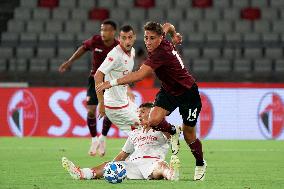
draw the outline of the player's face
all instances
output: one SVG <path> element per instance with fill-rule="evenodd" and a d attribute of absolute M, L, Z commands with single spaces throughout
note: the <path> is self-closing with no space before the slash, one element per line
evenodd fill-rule
<path fill-rule="evenodd" d="M 150 108 L 142 107 L 144 108 L 140 108 L 138 109 L 140 124 L 144 125 L 148 120 L 151 108 Z"/>
<path fill-rule="evenodd" d="M 115 31 L 113 27 L 111 25 L 107 24 L 102 24 L 101 27 L 101 36 L 103 41 L 109 41 L 114 39 L 115 37 Z"/>
<path fill-rule="evenodd" d="M 119 41 L 121 46 L 128 51 L 130 51 L 132 47 L 133 46 L 136 39 L 136 36 L 133 31 L 125 32 L 121 31 L 119 35 Z"/>
<path fill-rule="evenodd" d="M 156 32 L 152 31 L 145 30 L 144 35 L 144 41 L 148 52 L 153 52 L 160 44 L 163 38 L 163 37 L 157 34 Z"/>

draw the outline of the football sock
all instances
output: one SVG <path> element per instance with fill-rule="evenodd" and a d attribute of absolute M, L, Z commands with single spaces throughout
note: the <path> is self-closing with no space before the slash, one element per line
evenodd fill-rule
<path fill-rule="evenodd" d="M 93 170 L 89 168 L 82 168 L 81 171 L 83 174 L 82 173 L 83 178 L 88 180 L 93 179 L 95 178 L 96 174 L 95 170 Z"/>
<path fill-rule="evenodd" d="M 106 137 L 107 136 L 101 135 L 100 135 L 98 139 L 99 139 L 99 142 L 104 141 L 105 141 Z"/>
<path fill-rule="evenodd" d="M 92 143 L 94 143 L 98 141 L 98 137 L 96 136 L 97 137 L 92 137 Z"/>
<path fill-rule="evenodd" d="M 96 117 L 91 118 L 87 117 L 87 124 L 89 128 L 91 136 L 94 137 L 98 136 L 97 135 L 96 121 Z"/>
<path fill-rule="evenodd" d="M 102 134 L 103 136 L 107 136 L 107 135 L 112 123 L 107 117 L 104 117 L 103 123 Z"/>
<path fill-rule="evenodd" d="M 204 165 L 203 158 L 202 146 L 201 142 L 198 138 L 190 144 L 189 145 L 190 148 L 192 153 L 194 156 L 196 160 L 196 166 L 202 166 Z"/>
<path fill-rule="evenodd" d="M 158 124 L 159 125 L 153 127 L 153 129 L 159 131 L 163 132 L 167 132 L 171 134 L 172 135 L 174 135 L 176 133 L 176 129 L 175 126 L 169 123 L 164 119 Z"/>

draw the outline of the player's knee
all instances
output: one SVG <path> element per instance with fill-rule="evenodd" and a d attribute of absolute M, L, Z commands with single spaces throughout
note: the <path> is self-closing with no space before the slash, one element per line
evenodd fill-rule
<path fill-rule="evenodd" d="M 196 131 L 195 127 L 184 126 L 183 129 L 183 134 L 186 140 L 190 141 L 194 141 L 196 138 Z"/>
<path fill-rule="evenodd" d="M 87 115 L 90 119 L 91 118 L 95 117 L 95 115 L 94 111 L 90 110 L 88 110 L 88 113 Z"/>

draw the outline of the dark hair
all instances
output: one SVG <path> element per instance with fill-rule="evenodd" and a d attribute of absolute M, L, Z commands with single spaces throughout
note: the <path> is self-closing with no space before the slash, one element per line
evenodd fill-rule
<path fill-rule="evenodd" d="M 123 31 L 124 32 L 128 32 L 133 31 L 131 32 L 135 33 L 133 28 L 131 27 L 133 26 L 127 25 L 122 25 L 124 26 L 120 27 L 120 32 Z"/>
<path fill-rule="evenodd" d="M 144 30 L 152 31 L 157 33 L 158 35 L 162 35 L 163 33 L 163 28 L 161 24 L 156 22 L 150 21 L 151 22 L 147 22 L 144 26 Z"/>
<path fill-rule="evenodd" d="M 104 25 L 111 25 L 114 29 L 115 31 L 117 28 L 117 24 L 112 20 L 107 19 L 109 20 L 105 20 L 101 23 Z"/>
<path fill-rule="evenodd" d="M 142 104 L 138 107 L 141 108 L 145 108 L 143 107 L 147 108 L 151 108 L 154 107 L 154 104 L 151 102 L 147 102 Z"/>

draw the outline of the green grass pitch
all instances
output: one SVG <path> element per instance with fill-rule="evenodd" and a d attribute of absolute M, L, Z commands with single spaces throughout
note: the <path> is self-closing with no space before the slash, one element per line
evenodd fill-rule
<path fill-rule="evenodd" d="M 284 141 L 239 141 L 207 140 L 203 141 L 205 157 L 208 163 L 208 167 L 205 181 L 201 182 L 196 182 L 192 181 L 194 166 L 194 160 L 183 139 L 179 156 L 182 164 L 180 181 L 174 182 L 163 180 L 158 181 L 136 180 L 126 180 L 120 184 L 110 184 L 103 180 L 96 180 L 84 181 L 72 180 L 68 174 L 61 166 L 61 157 L 65 156 L 81 167 L 90 167 L 104 161 L 110 160 L 120 151 L 125 139 L 107 139 L 107 153 L 105 157 L 91 157 L 87 155 L 90 139 L 82 138 L 72 138 L 68 139 L 62 138 L 6 138 L 0 137 L 0 189 L 43 189 L 47 188 L 54 189 L 69 189 L 89 188 L 106 189 L 110 188 L 137 189 L 141 188 L 146 189 L 158 188 L 167 189 L 177 188 L 178 189 L 226 189 L 259 189 L 263 188 L 272 189 L 284 189 Z"/>

